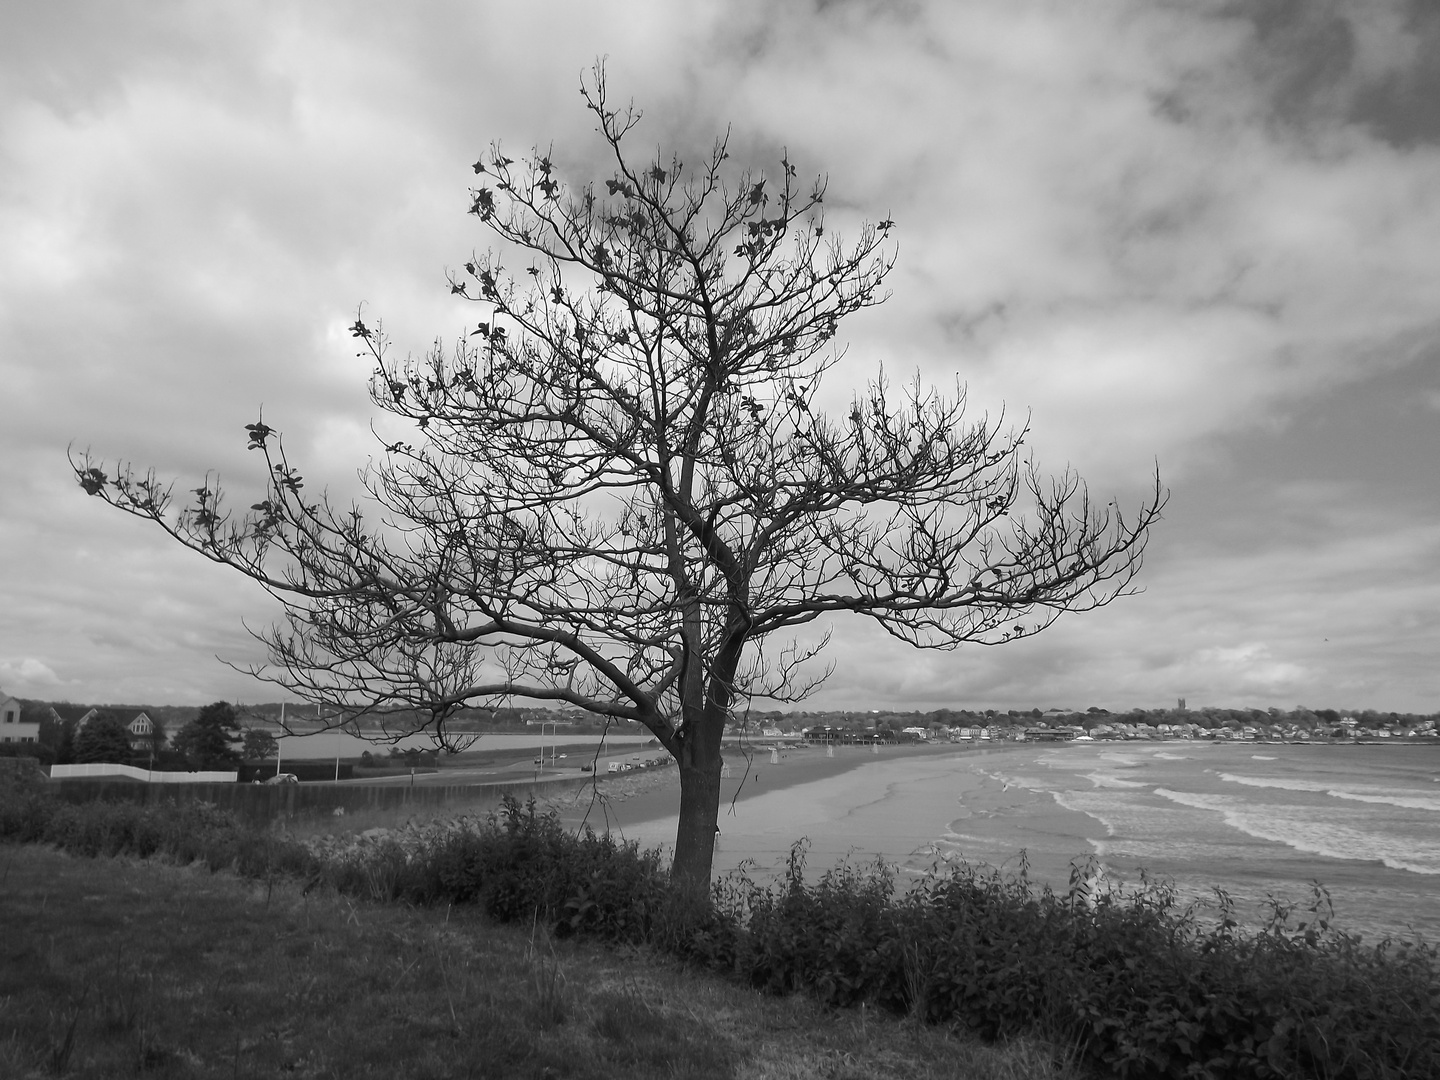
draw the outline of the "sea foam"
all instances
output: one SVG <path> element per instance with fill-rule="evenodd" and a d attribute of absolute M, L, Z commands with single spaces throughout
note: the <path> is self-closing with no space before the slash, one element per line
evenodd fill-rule
<path fill-rule="evenodd" d="M 1089 780 L 1097 788 L 1126 789 L 1143 789 L 1152 786 L 1144 782 L 1125 780 L 1111 774 L 1102 772 L 1083 774 L 1084 778 Z"/>
<path fill-rule="evenodd" d="M 1440 875 L 1440 845 L 1380 836 L 1318 813 L 1317 808 L 1243 803 L 1229 796 L 1182 792 L 1156 787 L 1155 794 L 1178 804 L 1219 813 L 1227 825 L 1249 836 L 1282 844 L 1295 850 L 1331 859 L 1370 862 L 1379 861 L 1389 868 L 1427 875 Z"/>
<path fill-rule="evenodd" d="M 1261 777 L 1247 777 L 1221 772 L 1218 777 L 1224 781 L 1250 787 L 1321 793 L 1333 798 L 1364 803 L 1390 805 L 1395 807 L 1440 813 L 1440 799 L 1371 785 L 1355 785 L 1355 790 L 1336 787 L 1331 783 L 1285 778 Z"/>

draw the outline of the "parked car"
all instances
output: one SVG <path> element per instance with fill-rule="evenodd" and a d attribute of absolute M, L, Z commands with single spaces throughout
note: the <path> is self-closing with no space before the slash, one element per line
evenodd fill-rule
<path fill-rule="evenodd" d="M 298 784 L 298 775 L 291 773 L 280 773 L 263 780 L 264 785 L 294 784 Z"/>

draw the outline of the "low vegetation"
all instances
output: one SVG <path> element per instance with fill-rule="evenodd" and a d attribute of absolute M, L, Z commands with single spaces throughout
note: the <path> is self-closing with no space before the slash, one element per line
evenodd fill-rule
<path fill-rule="evenodd" d="M 750 1078 L 754 1080 L 1062 1080 L 1043 1044 L 1025 1039 L 994 1049 L 947 1031 L 885 1021 L 872 1013 L 836 1014 L 801 996 L 778 1000 L 707 976 L 644 950 L 554 939 L 534 923 L 498 926 L 474 909 L 374 904 L 291 880 L 269 886 L 228 874 L 126 858 L 97 863 L 38 846 L 3 846 L 0 857 L 0 1075 L 6 1078 L 237 1077 L 437 1078 L 627 1080 Z"/>
<path fill-rule="evenodd" d="M 1243 928 L 1223 895 L 1208 909 L 1181 908 L 1166 885 L 1151 883 L 1125 896 L 1093 892 L 1082 867 L 1064 895 L 1032 888 L 1024 878 L 987 875 L 967 866 L 945 867 L 901 891 L 885 866 L 836 868 L 815 881 L 806 877 L 798 847 L 786 878 L 766 886 L 737 875 L 721 882 L 709 899 L 696 903 L 673 891 L 657 855 L 590 834 L 570 835 L 552 817 L 509 801 L 498 816 L 303 842 L 246 827 L 204 806 L 165 810 L 99 804 L 65 805 L 37 794 L 0 800 L 0 838 L 45 842 L 86 855 L 162 855 L 176 862 L 235 869 L 265 896 L 324 895 L 333 906 L 372 901 L 374 911 L 465 912 L 577 950 L 594 943 L 664 952 L 790 1003 L 796 991 L 827 1006 L 883 1013 L 996 1042 L 1039 1034 L 1090 1068 L 1121 1077 L 1426 1077 L 1440 1075 L 1440 990 L 1435 949 L 1420 942 L 1365 943 L 1332 927 L 1323 890 L 1301 911 L 1276 904 L 1258 929 Z M 560 994 L 561 966 L 544 947 L 521 982 L 538 1001 Z M 640 1000 L 587 1005 L 597 1032 Z M 744 1056 L 702 1051 L 731 1076 Z M 681 1022 L 676 1039 L 705 1027 Z M 62 1008 L 52 1023 L 61 1049 Z M 820 1075 L 882 1075 L 838 1069 Z M 552 1075 L 599 1075 L 567 1068 Z"/>

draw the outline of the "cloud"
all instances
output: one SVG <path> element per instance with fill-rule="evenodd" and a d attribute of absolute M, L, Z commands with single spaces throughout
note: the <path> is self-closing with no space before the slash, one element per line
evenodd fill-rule
<path fill-rule="evenodd" d="M 1340 109 L 1312 109 L 1303 131 L 1284 105 L 1335 63 L 1365 65 L 1371 79 L 1406 62 L 1397 33 L 1367 32 L 1361 55 L 1311 56 L 1326 35 L 1277 17 L 1246 19 L 1232 6 L 1111 3 L 1079 7 L 978 3 L 901 6 L 897 16 L 847 4 L 811 18 L 792 8 L 760 29 L 743 22 L 711 80 L 742 126 L 829 170 L 836 201 L 899 220 L 901 255 L 894 300 L 864 322 L 856 355 L 880 356 L 895 370 L 967 377 L 977 399 L 1034 408 L 1036 442 L 1048 460 L 1073 459 L 1113 476 L 1154 455 L 1177 474 L 1189 468 L 1208 436 L 1265 423 L 1319 393 L 1413 360 L 1417 343 L 1435 337 L 1431 304 L 1440 270 L 1424 238 L 1440 227 L 1440 156 L 1433 148 L 1398 150 Z"/>
<path fill-rule="evenodd" d="M 1262 693 L 1269 699 L 1278 692 L 1291 699 L 1298 693 L 1302 696 L 1317 674 L 1297 664 L 1277 661 L 1272 657 L 1269 646 L 1260 642 L 1250 642 L 1231 647 L 1214 647 L 1200 650 L 1193 656 L 1192 672 L 1204 672 L 1203 677 L 1210 682 L 1229 686 L 1231 694 Z"/>
<path fill-rule="evenodd" d="M 1326 34 L 1270 16 L 1252 23 L 1223 8 L 1110 3 L 1075 11 L 1007 4 L 864 6 L 757 8 L 730 19 L 664 17 L 654 6 L 627 9 L 638 39 L 611 61 L 619 92 L 658 93 L 641 130 L 646 140 L 734 121 L 736 150 L 762 159 L 789 141 L 798 159 L 831 173 L 837 227 L 860 211 L 899 216 L 902 257 L 889 307 L 857 321 L 854 363 L 836 373 L 838 398 L 881 359 L 894 371 L 969 379 L 977 402 L 1034 410 L 1036 444 L 1047 461 L 1074 460 L 1109 480 L 1156 456 L 1179 475 L 1213 434 L 1266 422 L 1326 388 L 1406 360 L 1437 328 L 1429 307 L 1440 273 L 1423 239 L 1440 225 L 1440 155 L 1399 151 L 1332 109 L 1304 140 L 1282 125 L 1277 85 L 1312 85 L 1305 44 Z M 5 280 L 22 349 L 47 349 L 78 405 L 146 393 L 145 407 L 185 426 L 188 459 L 216 461 L 261 400 L 297 438 L 369 410 L 353 351 L 327 334 L 361 303 L 392 320 L 401 349 L 456 331 L 468 315 L 444 295 L 441 269 L 464 258 L 471 239 L 455 242 L 468 157 L 491 127 L 524 142 L 556 135 L 572 163 L 591 154 L 580 109 L 562 104 L 593 47 L 566 33 L 538 71 L 522 72 L 481 19 L 460 17 L 436 64 L 419 60 L 437 41 L 425 25 L 379 17 L 352 28 L 315 14 L 248 23 L 226 50 L 204 37 L 185 66 L 174 55 L 199 29 L 174 19 L 120 69 L 93 73 L 86 109 L 57 109 L 53 93 L 17 102 L 7 129 L 13 180 L 5 231 L 18 238 Z M 1371 82 L 1405 63 L 1404 35 L 1394 16 L 1344 57 Z M 175 463 L 177 439 L 140 437 L 126 441 L 163 467 Z M 114 445 L 125 413 L 93 419 L 82 436 Z M 453 50 L 471 32 L 489 66 L 477 77 Z M 87 308 L 58 342 L 50 333 L 73 295 Z M 687 59 L 656 63 L 665 44 L 708 40 Z M 504 38 L 521 41 L 552 29 L 512 17 Z M 186 412 L 221 413 L 224 423 L 196 424 Z M 117 346 L 145 364 L 113 363 Z M 525 92 L 493 100 L 506 81 Z M 43 413 L 23 430 L 40 438 Z"/>
<path fill-rule="evenodd" d="M 1152 543 L 1141 593 L 1089 614 L 1068 615 L 1036 638 L 998 648 L 966 646 L 949 653 L 895 653 L 873 632 L 850 626 L 831 654 L 838 671 L 816 701 L 838 706 L 847 701 L 905 702 L 915 707 L 1162 707 L 1183 695 L 1193 704 L 1280 706 L 1328 704 L 1434 712 L 1440 691 L 1432 659 L 1440 649 L 1440 587 L 1432 571 L 1440 557 L 1440 521 L 1408 511 L 1379 510 L 1351 485 L 1298 485 L 1283 491 L 1260 526 L 1235 548 L 1202 535 L 1162 531 Z"/>
<path fill-rule="evenodd" d="M 0 630 L 0 655 L 44 657 L 78 694 L 102 700 L 211 700 L 256 692 L 212 658 L 255 659 L 240 620 L 268 624 L 274 603 L 77 493 L 63 459 L 67 444 L 133 460 L 192 486 L 212 467 L 242 504 L 261 479 L 242 432 L 262 406 L 313 487 L 354 492 L 353 474 L 372 450 L 366 367 L 345 330 L 359 305 L 386 322 L 401 354 L 457 334 L 474 314 L 447 294 L 443 275 L 485 238 L 464 211 L 473 157 L 491 139 L 549 145 L 574 177 L 603 167 L 574 87 L 596 55 L 608 55 L 612 89 L 646 110 L 637 144 L 701 151 L 730 123 L 735 159 L 773 168 L 783 148 L 802 169 L 827 174 L 832 228 L 852 237 L 862 218 L 894 217 L 900 245 L 891 301 L 854 319 L 828 393 L 839 404 L 878 369 L 970 385 L 972 409 L 1030 419 L 1041 467 L 1075 464 L 1100 492 L 1134 500 L 1157 458 L 1176 495 L 1143 579 L 1148 593 L 1006 649 L 916 655 L 860 627 L 844 627 L 831 700 L 1110 704 L 1236 693 L 1376 696 L 1417 706 L 1436 690 L 1421 657 L 1436 643 L 1422 603 L 1434 598 L 1432 482 L 1392 462 L 1424 459 L 1420 420 L 1301 423 L 1378 392 L 1434 415 L 1440 387 L 1396 378 L 1433 360 L 1440 267 L 1430 238 L 1440 234 L 1440 21 L 1422 3 L 1279 3 L 995 0 L 891 4 L 445 3 L 410 9 L 56 2 L 0 15 L 0 372 L 10 397 L 0 440 L 0 572 L 17 618 Z M 1371 461 L 1371 483 L 1296 489 L 1304 461 Z M 1322 615 L 1337 648 L 1325 650 L 1305 632 Z"/>
<path fill-rule="evenodd" d="M 11 692 L 32 693 L 51 690 L 63 686 L 62 681 L 50 667 L 40 660 L 30 657 L 16 659 L 0 659 L 0 682 L 10 688 Z"/>

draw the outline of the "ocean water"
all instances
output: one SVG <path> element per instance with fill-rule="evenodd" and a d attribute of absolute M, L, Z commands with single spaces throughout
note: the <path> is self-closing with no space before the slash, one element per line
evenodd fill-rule
<path fill-rule="evenodd" d="M 1272 896 L 1308 908 L 1316 881 L 1328 890 L 1338 926 L 1369 935 L 1420 932 L 1431 942 L 1440 942 L 1440 748 L 1428 745 L 1326 746 L 1172 742 L 1056 746 L 1029 760 L 998 761 L 988 771 L 989 782 L 1022 790 L 1040 801 L 1032 810 L 1042 819 L 1044 800 L 1087 821 L 1081 830 L 1102 874 L 1115 883 L 1134 884 L 1142 872 L 1173 881 L 1185 898 L 1209 897 L 1220 886 L 1251 913 Z M 973 858 L 1005 856 L 1016 839 L 999 815 L 956 817 L 940 846 Z M 1062 846 L 1053 835 L 1035 847 L 1036 858 L 1047 877 L 1056 878 Z"/>
<path fill-rule="evenodd" d="M 743 865 L 762 876 L 782 870 L 793 842 L 806 837 L 812 874 L 841 861 L 886 860 L 903 875 L 918 875 L 942 860 L 958 859 L 1014 871 L 1025 861 L 1031 880 L 1063 891 L 1077 862 L 1092 858 L 1100 877 L 1117 888 L 1134 886 L 1144 874 L 1173 882 L 1183 900 L 1213 899 L 1216 886 L 1232 896 L 1243 919 L 1253 925 L 1266 917 L 1267 896 L 1308 907 L 1317 881 L 1328 889 L 1338 926 L 1370 938 L 1418 931 L 1434 943 L 1440 936 L 1440 747 L 1406 745 L 1352 746 L 1236 744 L 1173 741 L 1008 747 L 915 758 L 867 761 L 842 775 L 769 791 L 722 806 L 715 868 L 722 872 Z M 674 841 L 674 816 L 626 825 L 627 837 L 663 847 Z"/>

